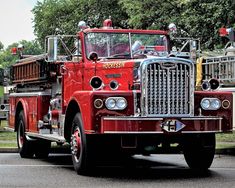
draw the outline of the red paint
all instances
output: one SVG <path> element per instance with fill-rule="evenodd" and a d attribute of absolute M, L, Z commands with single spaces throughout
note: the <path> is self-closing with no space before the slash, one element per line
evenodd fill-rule
<path fill-rule="evenodd" d="M 169 37 L 167 31 L 151 30 L 133 30 L 104 28 L 106 29 L 86 29 L 78 33 L 77 36 L 80 41 L 81 47 L 81 55 L 77 61 L 55 62 L 47 63 L 44 58 L 39 59 L 21 60 L 19 64 L 14 65 L 15 83 L 17 83 L 19 88 L 22 81 L 25 81 L 24 85 L 35 86 L 40 85 L 40 90 L 36 92 L 30 91 L 30 87 L 26 87 L 25 91 L 16 93 L 10 97 L 10 102 L 11 106 L 9 120 L 10 127 L 14 128 L 16 124 L 18 109 L 23 110 L 25 115 L 26 131 L 37 133 L 39 132 L 38 126 L 38 122 L 46 119 L 49 113 L 51 113 L 53 122 L 58 124 L 60 115 L 65 115 L 65 132 L 71 132 L 72 118 L 78 111 L 81 115 L 84 130 L 86 134 L 103 134 L 107 131 L 118 132 L 136 132 L 140 133 L 147 132 L 164 133 L 161 128 L 161 124 L 167 119 L 159 120 L 150 119 L 146 120 L 138 113 L 138 119 L 128 120 L 105 120 L 105 117 L 134 117 L 137 109 L 141 110 L 141 93 L 140 89 L 133 91 L 132 89 L 135 84 L 134 73 L 134 69 L 138 67 L 142 59 L 126 59 L 123 57 L 116 59 L 106 58 L 95 61 L 89 60 L 86 53 L 85 38 L 86 33 L 98 32 L 111 33 L 132 33 L 155 34 L 165 35 L 167 41 Z M 208 117 L 213 116 L 218 117 L 222 117 L 222 131 L 226 132 L 232 130 L 232 114 L 233 106 L 227 109 L 220 109 L 216 111 L 200 111 L 200 102 L 203 97 L 216 97 L 222 100 L 226 99 L 232 103 L 232 94 L 228 92 L 195 92 L 194 114 L 192 116 L 199 116 Z M 219 120 L 183 120 L 182 118 L 170 117 L 177 119 L 186 126 L 181 131 L 201 132 L 212 131 L 220 131 Z M 94 106 L 94 99 L 100 99 L 105 103 L 106 98 L 111 97 L 124 97 L 128 103 L 126 110 L 108 110 L 104 105 L 97 110 Z M 93 77 L 99 77 L 102 81 L 102 87 L 96 90 L 91 87 L 90 82 Z M 52 110 L 52 106 L 57 104 L 50 104 L 57 96 L 58 94 L 60 98 L 60 106 Z M 168 50 L 166 46 L 152 46 L 157 52 Z M 118 90 L 112 90 L 110 84 L 114 80 L 118 85 Z M 114 50 L 122 51 L 126 46 L 119 46 Z M 44 70 L 43 74 L 39 72 L 40 70 Z M 44 74 L 49 77 L 43 78 Z M 74 107 L 69 110 L 70 105 Z M 60 90 L 56 94 L 56 89 Z"/>

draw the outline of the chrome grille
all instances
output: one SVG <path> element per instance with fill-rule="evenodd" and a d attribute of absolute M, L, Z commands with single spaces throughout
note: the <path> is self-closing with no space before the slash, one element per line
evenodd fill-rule
<path fill-rule="evenodd" d="M 192 63 L 179 61 L 179 60 L 171 62 L 167 58 L 167 60 L 156 61 L 152 61 L 145 63 L 142 67 L 142 101 L 143 115 L 152 116 L 160 115 L 161 116 L 178 115 L 180 116 L 185 115 L 189 115 L 192 113 L 193 93 L 193 73 L 193 68 Z"/>

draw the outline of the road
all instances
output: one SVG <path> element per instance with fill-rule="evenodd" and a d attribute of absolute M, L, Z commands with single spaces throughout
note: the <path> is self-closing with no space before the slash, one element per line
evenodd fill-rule
<path fill-rule="evenodd" d="M 216 155 L 213 164 L 208 173 L 202 175 L 191 171 L 187 166 L 182 155 L 153 155 L 145 157 L 141 156 L 135 156 L 131 162 L 135 167 L 126 168 L 120 163 L 113 166 L 101 166 L 89 176 L 85 176 L 77 175 L 73 169 L 71 161 L 71 156 L 68 154 L 50 154 L 49 158 L 45 159 L 21 159 L 17 153 L 0 153 L 0 188 L 13 188 L 17 187 L 26 188 L 58 188 L 93 187 L 97 188 L 114 187 L 125 188 L 133 187 L 137 188 L 162 187 L 167 188 L 169 187 L 180 188 L 184 187 L 215 188 L 219 187 L 224 188 L 235 188 L 235 156 Z"/>

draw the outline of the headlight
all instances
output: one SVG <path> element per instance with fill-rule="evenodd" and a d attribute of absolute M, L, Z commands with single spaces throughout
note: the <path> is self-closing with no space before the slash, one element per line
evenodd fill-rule
<path fill-rule="evenodd" d="M 200 103 L 202 108 L 205 110 L 218 110 L 221 106 L 221 101 L 219 99 L 215 98 L 204 98 L 200 101 L 202 102 Z"/>
<path fill-rule="evenodd" d="M 216 100 L 212 100 L 211 103 L 211 108 L 215 109 L 219 109 L 221 105 L 221 102 L 220 101 L 215 99 Z"/>
<path fill-rule="evenodd" d="M 106 107 L 110 110 L 124 110 L 127 106 L 127 102 L 125 98 L 121 97 L 110 97 L 106 99 L 105 103 Z"/>
<path fill-rule="evenodd" d="M 204 109 L 209 109 L 210 105 L 210 103 L 209 99 L 205 99 L 201 101 L 201 107 Z"/>
<path fill-rule="evenodd" d="M 105 103 L 105 104 L 108 109 L 112 109 L 115 108 L 116 104 L 116 101 L 112 98 L 108 98 Z"/>
<path fill-rule="evenodd" d="M 127 105 L 127 102 L 125 98 L 121 98 L 116 101 L 116 106 L 120 109 L 125 109 Z"/>

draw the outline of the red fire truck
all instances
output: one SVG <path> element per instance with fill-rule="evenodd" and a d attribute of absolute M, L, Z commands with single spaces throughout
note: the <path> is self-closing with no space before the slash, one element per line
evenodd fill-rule
<path fill-rule="evenodd" d="M 46 40 L 46 54 L 21 59 L 13 66 L 12 73 L 14 87 L 14 92 L 10 94 L 9 126 L 17 132 L 17 140 L 20 156 L 24 158 L 33 157 L 47 157 L 49 153 L 51 142 L 55 142 L 59 144 L 70 143 L 72 159 L 75 170 L 80 174 L 88 172 L 96 163 L 100 159 L 107 156 L 111 159 L 117 155 L 120 159 L 137 154 L 170 153 L 181 149 L 190 168 L 198 170 L 205 170 L 209 168 L 213 160 L 215 149 L 215 133 L 232 132 L 233 96 L 231 92 L 221 92 L 209 90 L 205 91 L 195 91 L 195 74 L 194 65 L 191 60 L 170 56 L 170 49 L 169 36 L 167 31 L 152 30 L 112 29 L 111 20 L 105 20 L 103 28 L 96 28 L 92 29 L 86 26 L 85 22 L 80 22 L 81 30 L 75 35 L 62 35 L 48 36 Z"/>

